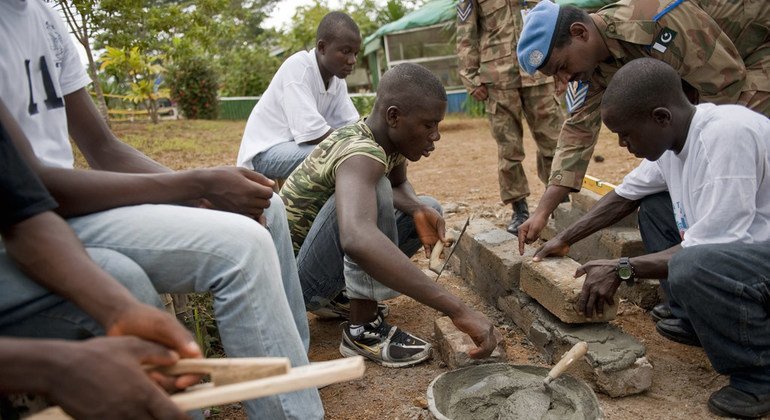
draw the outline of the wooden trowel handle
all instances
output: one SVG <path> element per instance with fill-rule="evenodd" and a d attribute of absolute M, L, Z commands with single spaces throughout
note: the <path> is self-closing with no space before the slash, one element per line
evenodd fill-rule
<path fill-rule="evenodd" d="M 545 379 L 545 383 L 547 384 L 561 375 L 572 363 L 574 361 L 583 357 L 588 351 L 588 344 L 582 341 L 575 344 L 549 372 Z"/>

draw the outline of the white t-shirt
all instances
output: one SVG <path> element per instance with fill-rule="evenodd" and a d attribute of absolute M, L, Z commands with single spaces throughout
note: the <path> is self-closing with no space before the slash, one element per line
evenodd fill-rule
<path fill-rule="evenodd" d="M 63 97 L 86 86 L 91 82 L 84 68 L 66 27 L 57 13 L 40 0 L 5 0 L 0 2 L 0 80 L 0 96 L 27 136 L 37 157 L 46 165 L 57 167 L 73 168 L 74 161 L 68 133 Z"/>
<path fill-rule="evenodd" d="M 722 243 L 770 243 L 770 120 L 762 115 L 736 105 L 701 104 L 693 117 L 683 149 L 679 154 L 667 150 L 655 163 L 645 160 L 625 178 L 616 191 L 622 198 L 637 200 L 654 193 L 668 190 L 671 196 L 676 223 L 683 238 L 682 246 Z"/>
<path fill-rule="evenodd" d="M 244 133 L 236 164 L 253 170 L 252 160 L 256 155 L 279 143 L 291 141 L 302 143 L 319 138 L 331 128 L 335 129 L 357 121 L 360 117 L 348 95 L 346 81 L 333 76 L 327 91 L 322 78 L 314 50 L 295 53 L 284 62 L 276 73 L 267 89 L 250 114 Z"/>

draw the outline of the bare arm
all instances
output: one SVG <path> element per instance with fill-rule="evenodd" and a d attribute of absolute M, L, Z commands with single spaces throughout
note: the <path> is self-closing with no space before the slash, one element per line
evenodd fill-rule
<path fill-rule="evenodd" d="M 206 199 L 219 209 L 258 218 L 268 206 L 272 193 L 272 182 L 260 174 L 241 168 L 226 167 L 162 173 L 134 174 L 112 172 L 77 170 L 44 166 L 36 157 L 26 137 L 5 106 L 0 102 L 0 122 L 5 127 L 18 151 L 25 161 L 41 179 L 46 187 L 59 203 L 58 213 L 64 216 L 80 215 L 122 206 L 141 204 L 164 204 L 188 202 Z"/>
<path fill-rule="evenodd" d="M 9 256 L 16 262 L 20 270 L 42 286 L 72 302 L 104 326 L 109 335 L 134 335 L 166 345 L 185 357 L 200 357 L 201 353 L 188 332 L 170 315 L 138 301 L 121 285 L 92 261 L 70 227 L 60 218 L 51 212 L 44 212 L 14 225 L 2 232 L 3 241 Z"/>
<path fill-rule="evenodd" d="M 170 172 L 171 170 L 149 158 L 144 154 L 118 139 L 112 132 L 98 112 L 85 88 L 81 88 L 65 97 L 68 128 L 70 135 L 92 168 L 117 172 L 140 173 L 151 173 Z"/>
<path fill-rule="evenodd" d="M 0 365 L 4 366 L 0 374 L 0 392 L 27 392 L 44 395 L 75 418 L 143 418 L 148 417 L 161 419 L 186 418 L 185 414 L 153 383 L 142 368 L 142 364 L 169 365 L 177 362 L 178 356 L 164 347 L 134 338 L 125 337 L 121 338 L 101 338 L 78 342 L 0 338 Z"/>
<path fill-rule="evenodd" d="M 340 240 L 345 253 L 353 259 L 369 274 L 386 286 L 409 296 L 422 303 L 450 316 L 459 329 L 467 333 L 480 348 L 472 353 L 475 357 L 485 357 L 493 351 L 497 342 L 491 322 L 481 314 L 471 309 L 458 298 L 430 279 L 407 258 L 377 227 L 376 184 L 382 176 L 382 164 L 363 156 L 354 156 L 344 161 L 336 171 L 337 214 L 340 231 Z"/>
<path fill-rule="evenodd" d="M 611 191 L 604 196 L 592 207 L 590 211 L 566 229 L 558 234 L 537 251 L 533 258 L 536 262 L 545 257 L 555 255 L 566 255 L 570 245 L 605 227 L 610 226 L 637 209 L 639 205 L 639 201 L 628 200 Z"/>
<path fill-rule="evenodd" d="M 394 206 L 397 209 L 413 217 L 418 235 L 424 248 L 426 257 L 429 257 L 431 251 L 434 245 L 439 241 L 445 242 L 445 222 L 441 214 L 431 207 L 425 204 L 419 199 L 407 177 L 407 164 L 403 163 L 392 170 L 389 176 L 393 190 Z"/>

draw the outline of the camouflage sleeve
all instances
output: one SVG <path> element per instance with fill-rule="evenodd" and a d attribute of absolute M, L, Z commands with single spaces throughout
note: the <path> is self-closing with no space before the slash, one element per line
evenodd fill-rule
<path fill-rule="evenodd" d="M 650 56 L 668 63 L 691 85 L 700 92 L 701 100 L 720 104 L 736 103 L 746 79 L 746 69 L 738 51 L 727 35 L 706 13 L 687 3 L 683 3 L 677 13 L 670 13 L 657 22 L 663 28 L 656 38 L 656 42 L 650 50 Z M 674 35 L 673 42 L 666 48 L 656 48 L 656 43 L 660 45 L 662 37 Z"/>
<path fill-rule="evenodd" d="M 553 160 L 549 185 L 555 185 L 568 187 L 576 191 L 580 190 L 596 143 L 601 125 L 600 106 L 604 88 L 597 83 L 595 76 L 591 81 L 587 98 L 584 104 L 564 122 L 558 141 L 557 146 Z"/>
<path fill-rule="evenodd" d="M 456 42 L 458 58 L 458 71 L 463 84 L 469 93 L 481 84 L 479 79 L 480 59 L 480 30 L 478 18 L 478 5 L 477 0 L 459 0 L 457 6 L 457 19 Z"/>

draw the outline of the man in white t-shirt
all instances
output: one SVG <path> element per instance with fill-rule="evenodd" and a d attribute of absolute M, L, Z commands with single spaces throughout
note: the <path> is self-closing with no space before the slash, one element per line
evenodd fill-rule
<path fill-rule="evenodd" d="M 348 95 L 345 78 L 352 73 L 361 44 L 359 28 L 349 16 L 341 12 L 331 12 L 324 17 L 317 28 L 315 49 L 295 53 L 283 63 L 250 115 L 244 132 L 236 165 L 254 170 L 272 179 L 285 179 L 296 168 L 321 140 L 325 138 L 335 129 L 356 121 L 360 117 Z"/>
<path fill-rule="evenodd" d="M 674 318 L 659 320 L 655 329 L 665 337 L 687 344 L 702 345 L 716 371 L 730 376 L 730 384 L 710 395 L 709 406 L 717 415 L 737 417 L 759 417 L 770 414 L 770 255 L 770 119 L 738 105 L 690 104 L 680 88 L 680 78 L 669 65 L 649 57 L 631 62 L 618 71 L 603 96 L 601 114 L 605 125 L 619 136 L 619 144 L 644 161 L 628 175 L 616 190 L 607 194 L 584 217 L 549 241 L 535 254 L 535 260 L 554 255 L 565 255 L 571 244 L 631 213 L 645 197 L 668 190 L 674 207 L 670 223 L 678 230 L 681 242 L 662 251 L 628 259 L 591 261 L 577 269 L 576 276 L 586 275 L 578 307 L 587 314 L 602 313 L 604 304 L 610 304 L 621 281 L 633 282 L 634 278 L 668 278 L 666 289 Z"/>

